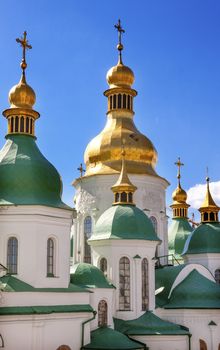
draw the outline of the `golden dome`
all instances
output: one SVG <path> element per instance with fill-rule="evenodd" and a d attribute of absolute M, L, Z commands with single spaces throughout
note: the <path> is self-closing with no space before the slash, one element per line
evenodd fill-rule
<path fill-rule="evenodd" d="M 111 67 L 107 73 L 106 78 L 110 88 L 119 87 L 131 87 L 131 86 L 134 82 L 134 74 L 132 70 L 128 67 L 119 62 L 116 66 Z"/>
<path fill-rule="evenodd" d="M 174 191 L 172 195 L 173 201 L 176 202 L 181 203 L 185 203 L 187 199 L 187 194 L 185 190 L 183 190 L 181 186 L 178 186 Z"/>
<path fill-rule="evenodd" d="M 90 142 L 85 150 L 84 159 L 86 166 L 86 176 L 97 174 L 111 174 L 120 172 L 121 168 L 121 153 L 122 141 L 123 139 L 125 154 L 125 159 L 128 173 L 141 174 L 157 175 L 154 169 L 157 161 L 157 152 L 152 142 L 137 130 L 131 117 L 119 117 L 122 112 L 117 111 L 117 117 L 113 118 L 112 115 L 108 115 L 107 123 L 103 131 Z"/>
<path fill-rule="evenodd" d="M 9 101 L 11 108 L 25 108 L 32 109 L 33 105 L 34 105 L 36 100 L 36 96 L 34 91 L 26 82 L 25 76 L 23 73 L 19 83 L 11 88 L 11 89 L 9 93 Z"/>

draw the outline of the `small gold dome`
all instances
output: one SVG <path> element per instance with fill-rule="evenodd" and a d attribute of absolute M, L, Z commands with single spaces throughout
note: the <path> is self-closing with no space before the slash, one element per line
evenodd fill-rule
<path fill-rule="evenodd" d="M 26 79 L 23 73 L 20 82 L 16 85 L 12 87 L 9 93 L 9 101 L 11 108 L 25 108 L 32 109 L 33 105 L 34 105 L 36 100 L 36 96 L 34 90 L 26 83 Z"/>
<path fill-rule="evenodd" d="M 185 203 L 187 199 L 187 193 L 183 190 L 181 186 L 179 185 L 174 191 L 172 195 L 173 201 L 176 202 L 181 203 Z"/>
<path fill-rule="evenodd" d="M 119 87 L 131 87 L 131 86 L 134 82 L 134 74 L 132 70 L 128 67 L 119 62 L 117 65 L 110 68 L 107 74 L 106 78 L 110 88 Z"/>

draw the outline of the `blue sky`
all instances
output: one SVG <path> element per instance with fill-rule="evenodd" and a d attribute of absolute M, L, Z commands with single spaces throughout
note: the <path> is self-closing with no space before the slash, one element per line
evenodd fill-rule
<path fill-rule="evenodd" d="M 142 0 L 136 1 L 126 0 L 116 1 L 88 0 L 84 1 L 66 0 L 61 1 L 29 0 L 9 0 L 0 2 L 0 28 L 1 32 L 0 49 L 0 107 L 2 111 L 8 107 L 7 95 L 10 87 L 19 81 L 20 71 L 21 50 L 15 40 L 26 29 L 33 48 L 27 55 L 27 80 L 37 94 L 35 109 L 41 113 L 41 117 L 37 122 L 36 132 L 39 146 L 43 153 L 59 170 L 64 182 L 64 198 L 70 203 L 74 191 L 70 185 L 73 179 L 78 176 L 77 168 L 82 161 L 85 148 L 88 142 L 104 127 L 107 102 L 102 92 L 107 88 L 105 77 L 107 70 L 118 61 L 116 49 L 117 37 L 114 25 L 120 17 L 126 32 L 123 38 L 124 48 L 123 61 L 133 69 L 136 78 L 134 87 L 138 92 L 135 102 L 135 122 L 138 128 L 152 140 L 159 154 L 157 169 L 158 173 L 170 181 L 171 185 L 168 191 L 167 202 L 171 203 L 171 194 L 176 185 L 176 170 L 174 163 L 179 155 L 185 164 L 182 173 L 182 184 L 185 189 L 204 182 L 207 165 L 212 181 L 218 181 L 220 172 L 220 121 L 220 2 L 216 0 Z M 2 116 L 0 123 L 0 145 L 4 145 L 4 136 L 6 132 L 6 122 Z"/>

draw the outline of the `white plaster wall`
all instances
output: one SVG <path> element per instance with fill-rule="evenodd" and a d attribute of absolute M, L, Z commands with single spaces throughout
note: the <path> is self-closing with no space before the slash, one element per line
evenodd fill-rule
<path fill-rule="evenodd" d="M 35 287 L 67 287 L 69 283 L 69 275 L 70 237 L 70 233 L 72 221 L 72 211 L 40 206 L 17 206 L 13 207 L 8 207 L 0 210 L 0 223 L 1 227 L 0 238 L 0 260 L 3 265 L 7 266 L 7 244 L 9 237 L 13 236 L 18 239 L 18 272 L 17 277 Z M 55 277 L 47 277 L 47 242 L 48 238 L 53 238 L 55 243 Z"/>
<path fill-rule="evenodd" d="M 215 271 L 218 269 L 220 269 L 220 254 L 214 253 L 209 253 L 205 254 L 189 254 L 185 256 L 184 257 L 184 261 L 187 263 L 198 263 L 203 265 L 211 272 L 214 277 L 215 275 Z"/>
<path fill-rule="evenodd" d="M 69 313 L 67 314 L 35 315 L 21 316 L 1 316 L 0 325 L 1 333 L 5 343 L 4 350 L 55 350 L 61 345 L 68 345 L 73 350 L 80 350 L 81 344 L 82 322 L 92 317 L 92 313 Z M 84 344 L 90 343 L 90 333 L 89 335 L 90 326 L 87 326 L 85 330 Z"/>
<path fill-rule="evenodd" d="M 153 310 L 155 306 L 155 260 L 153 259 L 157 243 L 158 242 L 138 240 L 104 240 L 102 241 L 90 241 L 92 248 L 93 261 L 95 266 L 100 267 L 99 263 L 101 258 L 104 257 L 107 259 L 107 264 L 108 268 L 107 273 L 109 280 L 116 286 L 115 297 L 115 304 L 114 317 L 126 319 L 133 319 L 138 317 L 143 314 L 142 307 L 142 301 L 141 288 L 142 282 L 141 263 L 143 258 L 147 258 L 148 262 L 149 294 L 149 310 Z M 131 311 L 119 311 L 119 260 L 124 256 L 128 257 L 130 261 L 130 272 L 131 280 L 130 278 L 131 306 Z M 135 255 L 140 255 L 140 259 L 134 258 Z"/>
<path fill-rule="evenodd" d="M 75 262 L 82 262 L 83 260 L 84 239 L 83 230 L 83 225 L 84 219 L 87 215 L 91 215 L 93 219 L 93 223 L 95 223 L 101 214 L 112 205 L 113 199 L 113 194 L 110 187 L 117 181 L 119 175 L 115 174 L 111 175 L 97 175 L 81 178 L 75 181 L 74 185 L 76 189 L 75 202 L 77 213 L 77 218 L 74 223 L 75 229 Z M 169 184 L 164 178 L 147 175 L 128 175 L 132 183 L 137 186 L 137 190 L 134 194 L 134 201 L 139 208 L 145 211 L 148 216 L 153 216 L 157 219 L 158 227 L 158 237 L 162 240 L 162 244 L 158 248 L 158 255 L 162 256 L 168 254 L 167 220 L 165 196 L 165 190 Z"/>
<path fill-rule="evenodd" d="M 160 335 L 156 335 L 154 336 L 132 336 L 131 338 L 135 340 L 139 341 L 147 345 L 148 346 L 150 350 L 189 350 L 189 340 L 188 336 L 174 336 L 166 335 L 168 336 Z M 191 349 L 194 350 L 194 348 Z"/>
<path fill-rule="evenodd" d="M 155 309 L 158 316 L 169 321 L 188 327 L 192 335 L 191 342 L 191 350 L 200 350 L 199 343 L 199 338 L 205 341 L 209 350 L 217 350 L 220 343 L 220 314 L 219 310 L 215 310 L 189 309 L 190 310 L 184 309 L 171 310 L 161 309 Z M 210 321 L 214 321 L 216 324 L 216 326 L 210 326 L 208 325 Z"/>

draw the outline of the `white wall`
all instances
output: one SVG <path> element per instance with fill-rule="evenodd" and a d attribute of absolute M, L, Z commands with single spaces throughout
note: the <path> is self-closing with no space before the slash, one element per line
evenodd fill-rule
<path fill-rule="evenodd" d="M 69 283 L 69 275 L 70 237 L 70 233 L 72 221 L 72 211 L 54 208 L 39 206 L 13 206 L 0 209 L 0 223 L 1 227 L 0 238 L 0 262 L 7 267 L 7 244 L 9 237 L 15 236 L 18 241 L 18 272 L 16 276 L 20 279 L 30 284 L 35 287 L 67 287 Z M 48 238 L 52 238 L 55 243 L 55 277 L 47 277 L 47 242 Z"/>

